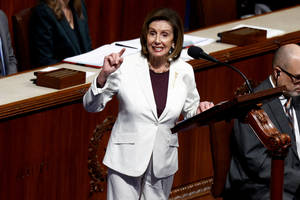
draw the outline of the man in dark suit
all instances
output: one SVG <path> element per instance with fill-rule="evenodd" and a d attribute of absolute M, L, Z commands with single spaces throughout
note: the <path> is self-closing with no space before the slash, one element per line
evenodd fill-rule
<path fill-rule="evenodd" d="M 291 138 L 292 143 L 286 158 L 285 157 L 283 199 L 286 200 L 293 200 L 300 199 L 300 163 L 299 159 L 300 151 L 300 137 L 299 133 L 300 117 L 300 47 L 295 44 L 289 44 L 279 48 L 274 56 L 273 63 L 273 71 L 269 78 L 257 87 L 255 91 L 260 91 L 278 86 L 286 86 L 288 92 L 280 97 L 271 100 L 264 103 L 262 107 L 278 130 L 283 133 L 287 133 Z M 258 139 L 253 131 L 248 124 L 245 124 L 238 120 L 235 120 L 232 148 L 233 155 L 229 172 L 227 177 L 225 189 L 225 199 L 262 200 L 270 200 L 271 155 Z M 285 110 L 285 105 L 291 98 L 292 100 L 288 110 Z M 288 112 L 292 117 L 292 123 L 289 123 Z"/>
<path fill-rule="evenodd" d="M 18 72 L 17 71 L 17 63 L 11 43 L 10 35 L 9 31 L 8 22 L 7 18 L 5 14 L 1 9 L 0 11 L 0 59 L 0 76 L 4 76 Z"/>

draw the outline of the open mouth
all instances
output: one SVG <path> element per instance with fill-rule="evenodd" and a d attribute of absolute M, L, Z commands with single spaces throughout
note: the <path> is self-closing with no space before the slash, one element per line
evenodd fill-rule
<path fill-rule="evenodd" d="M 155 52 L 160 52 L 165 48 L 162 47 L 152 47 Z"/>

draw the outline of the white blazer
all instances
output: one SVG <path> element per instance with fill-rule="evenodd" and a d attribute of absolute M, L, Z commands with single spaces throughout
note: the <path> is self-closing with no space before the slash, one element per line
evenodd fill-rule
<path fill-rule="evenodd" d="M 168 92 L 166 106 L 163 112 L 158 119 L 157 114 L 156 105 L 151 83 L 147 59 L 142 56 L 140 52 L 126 57 L 119 69 L 109 76 L 103 88 L 97 88 L 96 79 L 93 82 L 83 98 L 83 104 L 86 110 L 90 112 L 98 112 L 104 109 L 107 102 L 112 99 L 112 95 L 117 95 L 119 106 L 119 112 L 111 134 L 105 156 L 103 162 L 107 167 L 126 175 L 135 177 L 140 176 L 144 173 L 149 163 L 151 156 L 153 156 L 153 165 L 154 175 L 158 178 L 166 177 L 175 173 L 178 168 L 178 138 L 177 134 L 171 134 L 170 128 L 173 128 L 181 113 L 186 118 L 195 115 L 200 99 L 195 82 L 193 67 L 179 58 L 170 64 Z"/>

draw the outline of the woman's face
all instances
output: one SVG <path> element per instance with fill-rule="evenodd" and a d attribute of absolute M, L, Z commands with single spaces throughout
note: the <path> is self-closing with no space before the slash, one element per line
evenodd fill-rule
<path fill-rule="evenodd" d="M 158 20 L 150 23 L 149 26 L 147 36 L 147 46 L 150 57 L 160 57 L 167 56 L 169 52 L 170 48 L 175 46 L 174 43 L 173 39 L 174 39 L 173 29 L 171 25 L 168 21 L 164 20 Z"/>

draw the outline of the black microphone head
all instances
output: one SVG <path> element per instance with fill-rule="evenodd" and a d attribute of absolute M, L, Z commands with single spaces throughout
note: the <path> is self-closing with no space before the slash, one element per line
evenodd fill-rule
<path fill-rule="evenodd" d="M 187 52 L 189 56 L 190 56 L 195 59 L 203 59 L 213 62 L 218 63 L 220 62 L 213 57 L 204 52 L 202 48 L 195 46 L 191 46 L 188 50 Z"/>
<path fill-rule="evenodd" d="M 189 46 L 188 52 L 187 50 L 188 55 L 195 59 L 197 59 L 201 58 L 200 54 L 204 53 L 203 49 L 199 47 L 195 46 L 191 46 L 190 48 Z"/>

